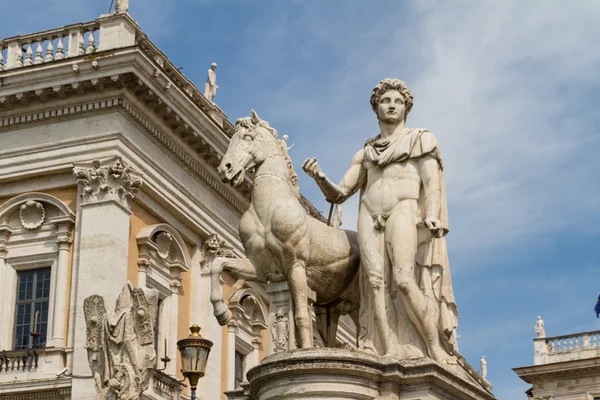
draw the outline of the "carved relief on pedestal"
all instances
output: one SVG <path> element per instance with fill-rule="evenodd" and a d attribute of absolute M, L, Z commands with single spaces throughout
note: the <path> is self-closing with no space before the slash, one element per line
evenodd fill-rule
<path fill-rule="evenodd" d="M 139 399 L 148 386 L 150 377 L 149 372 L 156 365 L 156 354 L 154 344 L 154 325 L 157 313 L 158 292 L 153 289 L 133 288 L 129 281 L 118 297 L 114 311 L 106 311 L 103 298 L 97 295 L 92 295 L 84 300 L 84 312 L 86 324 L 88 359 L 98 393 L 95 400 L 110 400 L 114 399 L 129 400 Z"/>
<path fill-rule="evenodd" d="M 282 311 L 277 311 L 273 316 L 271 333 L 273 342 L 273 349 L 274 353 L 280 352 L 288 350 L 289 322 L 289 318 L 287 313 Z"/>
<path fill-rule="evenodd" d="M 39 227 L 44 223 L 45 217 L 45 210 L 42 204 L 36 201 L 30 200 L 25 203 L 20 207 L 19 214 L 20 220 L 22 225 L 27 229 L 31 230 L 35 229 Z"/>
<path fill-rule="evenodd" d="M 91 165 L 81 166 L 75 166 L 74 173 L 78 183 L 82 185 L 83 188 L 81 196 L 84 204 L 97 202 L 107 200 L 114 200 L 129 210 L 131 205 L 131 201 L 137 193 L 143 182 L 140 174 L 134 171 L 133 167 L 125 165 L 120 159 L 106 161 L 104 166 L 100 160 L 94 160 Z"/>

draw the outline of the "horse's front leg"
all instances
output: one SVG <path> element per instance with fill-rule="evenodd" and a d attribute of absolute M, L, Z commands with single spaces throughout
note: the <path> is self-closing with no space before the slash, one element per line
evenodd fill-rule
<path fill-rule="evenodd" d="M 313 347 L 313 338 L 311 332 L 312 318 L 309 312 L 307 294 L 308 288 L 304 261 L 297 260 L 293 264 L 287 280 L 293 299 L 295 310 L 295 321 L 299 335 L 300 348 L 308 348 Z"/>
<path fill-rule="evenodd" d="M 223 290 L 220 278 L 223 271 L 229 271 L 235 279 L 242 279 L 248 281 L 254 281 L 266 283 L 267 279 L 259 266 L 249 259 L 245 258 L 239 259 L 224 258 L 220 257 L 214 259 L 210 268 L 211 290 L 210 300 L 213 305 L 214 310 L 214 314 L 221 326 L 226 325 L 231 318 L 231 312 L 223 300 Z"/>

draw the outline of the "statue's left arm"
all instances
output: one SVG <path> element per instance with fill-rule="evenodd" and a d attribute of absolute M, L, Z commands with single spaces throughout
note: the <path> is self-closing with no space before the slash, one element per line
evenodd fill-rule
<path fill-rule="evenodd" d="M 433 136 L 430 132 L 425 132 L 421 138 L 421 146 L 425 152 L 419 159 L 419 170 L 423 187 L 424 196 L 425 218 L 424 223 L 434 236 L 441 237 L 444 231 L 440 221 L 441 201 L 442 201 L 440 163 L 436 156 L 437 152 L 437 145 Z"/>

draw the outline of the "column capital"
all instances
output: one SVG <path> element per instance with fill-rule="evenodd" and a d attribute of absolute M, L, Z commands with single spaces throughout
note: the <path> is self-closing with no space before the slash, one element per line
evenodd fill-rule
<path fill-rule="evenodd" d="M 228 332 L 237 333 L 239 325 L 239 323 L 237 320 L 231 319 L 227 324 Z"/>
<path fill-rule="evenodd" d="M 59 250 L 67 250 L 69 249 L 71 244 L 72 244 L 72 241 L 70 237 L 65 235 L 62 235 L 57 237 L 56 242 L 57 242 L 59 246 Z"/>
<path fill-rule="evenodd" d="M 75 164 L 73 171 L 78 183 L 82 188 L 82 205 L 107 201 L 115 201 L 129 212 L 131 208 L 131 201 L 137 193 L 143 182 L 142 175 L 131 166 L 126 165 L 119 157 L 103 160 L 94 160 L 91 162 Z"/>
<path fill-rule="evenodd" d="M 151 265 L 150 261 L 144 258 L 140 258 L 137 262 L 138 268 L 140 270 L 147 270 L 150 266 Z"/>
<path fill-rule="evenodd" d="M 182 285 L 180 281 L 178 280 L 171 280 L 169 284 L 171 291 L 175 294 L 179 294 L 179 289 Z"/>

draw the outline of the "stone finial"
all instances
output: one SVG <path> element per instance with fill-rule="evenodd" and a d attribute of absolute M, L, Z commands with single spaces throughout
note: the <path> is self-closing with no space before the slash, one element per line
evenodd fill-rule
<path fill-rule="evenodd" d="M 95 160 L 90 164 L 84 164 L 74 167 L 74 173 L 78 183 L 82 185 L 83 190 L 81 196 L 84 204 L 93 203 L 110 200 L 115 201 L 128 210 L 131 208 L 131 201 L 137 193 L 143 182 L 140 174 L 134 171 L 133 167 L 125 165 L 120 159 L 103 161 Z"/>
<path fill-rule="evenodd" d="M 538 316 L 537 319 L 535 327 L 535 331 L 537 335 L 538 338 L 544 338 L 546 337 L 544 321 L 542 320 L 540 316 Z"/>
<path fill-rule="evenodd" d="M 94 399 L 99 400 L 119 399 L 126 400 L 139 399 L 144 391 L 149 387 L 150 371 L 156 365 L 156 354 L 154 344 L 154 325 L 157 313 L 158 293 L 155 289 L 133 288 L 129 281 L 118 297 L 114 311 L 106 311 L 104 300 L 101 296 L 93 295 L 85 299 L 83 304 L 86 328 L 88 359 L 98 394 Z"/>

